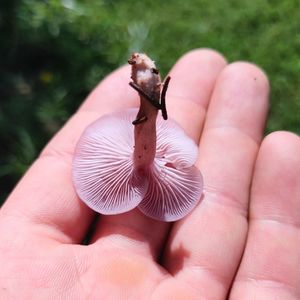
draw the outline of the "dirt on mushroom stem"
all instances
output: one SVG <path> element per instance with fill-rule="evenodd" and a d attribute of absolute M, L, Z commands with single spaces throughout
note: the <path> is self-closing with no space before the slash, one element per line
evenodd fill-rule
<path fill-rule="evenodd" d="M 153 163 L 156 152 L 156 121 L 158 112 L 158 108 L 145 97 L 144 97 L 140 91 L 140 108 L 135 121 L 133 123 L 135 127 L 134 132 L 135 144 L 133 157 L 135 170 L 139 172 L 146 172 Z M 128 61 L 128 63 L 132 65 L 132 72 L 131 77 L 134 83 L 150 98 L 159 105 L 161 88 L 161 79 L 158 71 L 154 63 L 146 54 L 134 53 Z"/>

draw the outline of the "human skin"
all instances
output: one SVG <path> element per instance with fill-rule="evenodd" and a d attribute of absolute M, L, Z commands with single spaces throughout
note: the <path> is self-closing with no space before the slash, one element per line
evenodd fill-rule
<path fill-rule="evenodd" d="M 287 132 L 276 132 L 262 138 L 268 109 L 269 84 L 265 74 L 255 65 L 244 62 L 227 63 L 221 55 L 212 50 L 202 49 L 192 51 L 181 57 L 169 73 L 172 78 L 167 95 L 168 114 L 180 124 L 199 146 L 200 152 L 197 164 L 204 176 L 204 190 L 202 202 L 185 218 L 172 224 L 153 220 L 145 216 L 136 209 L 124 214 L 112 216 L 100 216 L 89 246 L 81 244 L 96 214 L 76 197 L 71 178 L 71 165 L 74 148 L 83 130 L 92 122 L 104 114 L 138 105 L 138 94 L 129 86 L 130 66 L 122 67 L 110 75 L 97 86 L 75 114 L 48 144 L 16 187 L 0 210 L 0 299 L 218 299 L 300 299 L 300 138 L 294 134 Z"/>

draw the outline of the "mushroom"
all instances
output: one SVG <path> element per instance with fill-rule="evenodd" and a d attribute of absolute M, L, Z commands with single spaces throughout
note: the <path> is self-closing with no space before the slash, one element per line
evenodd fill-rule
<path fill-rule="evenodd" d="M 167 120 L 167 112 L 165 106 L 165 95 L 170 77 L 166 79 L 165 83 L 161 83 L 160 75 L 153 61 L 146 54 L 134 53 L 128 61 L 132 66 L 131 86 L 139 92 L 140 98 L 140 110 L 133 108 L 103 116 L 87 127 L 80 138 L 75 151 L 72 174 L 74 186 L 80 199 L 97 212 L 108 215 L 123 213 L 137 207 L 144 214 L 154 219 L 165 221 L 175 221 L 187 215 L 198 203 L 203 189 L 203 180 L 200 171 L 194 166 L 198 153 L 198 147 L 185 133 L 183 129 L 173 120 Z M 158 110 L 162 110 L 162 116 L 158 116 Z"/>

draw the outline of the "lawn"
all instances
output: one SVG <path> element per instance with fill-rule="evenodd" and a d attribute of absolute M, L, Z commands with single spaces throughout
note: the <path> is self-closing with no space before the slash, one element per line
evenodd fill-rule
<path fill-rule="evenodd" d="M 27 0 L 1 1 L 0 8 L 0 56 L 0 138 L 1 142 L 0 155 L 0 203 L 4 200 L 12 188 L 38 154 L 47 141 L 60 127 L 76 109 L 91 89 L 107 74 L 119 65 L 124 64 L 132 51 L 144 51 L 156 60 L 164 75 L 181 55 L 190 49 L 202 47 L 213 48 L 224 54 L 229 61 L 244 60 L 251 61 L 263 68 L 270 78 L 272 88 L 270 117 L 267 126 L 267 132 L 284 129 L 300 134 L 300 3 L 296 0 L 250 0 L 240 1 L 236 0 L 136 1 L 91 0 L 87 1 L 63 0 L 53 0 L 43 1 Z"/>

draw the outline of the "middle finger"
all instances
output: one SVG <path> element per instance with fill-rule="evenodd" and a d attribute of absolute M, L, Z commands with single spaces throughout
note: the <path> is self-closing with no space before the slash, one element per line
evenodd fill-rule
<path fill-rule="evenodd" d="M 176 223 L 172 230 L 170 239 L 165 256 L 165 265 L 175 277 L 199 290 L 205 299 L 221 299 L 225 298 L 243 251 L 247 230 L 247 219 L 248 199 L 254 163 L 263 132 L 268 104 L 268 82 L 265 75 L 256 67 L 247 63 L 233 63 L 225 68 L 218 78 L 208 110 L 206 121 L 200 144 L 200 157 L 198 165 L 203 174 L 204 182 L 204 198 L 202 203 L 186 218 Z"/>

